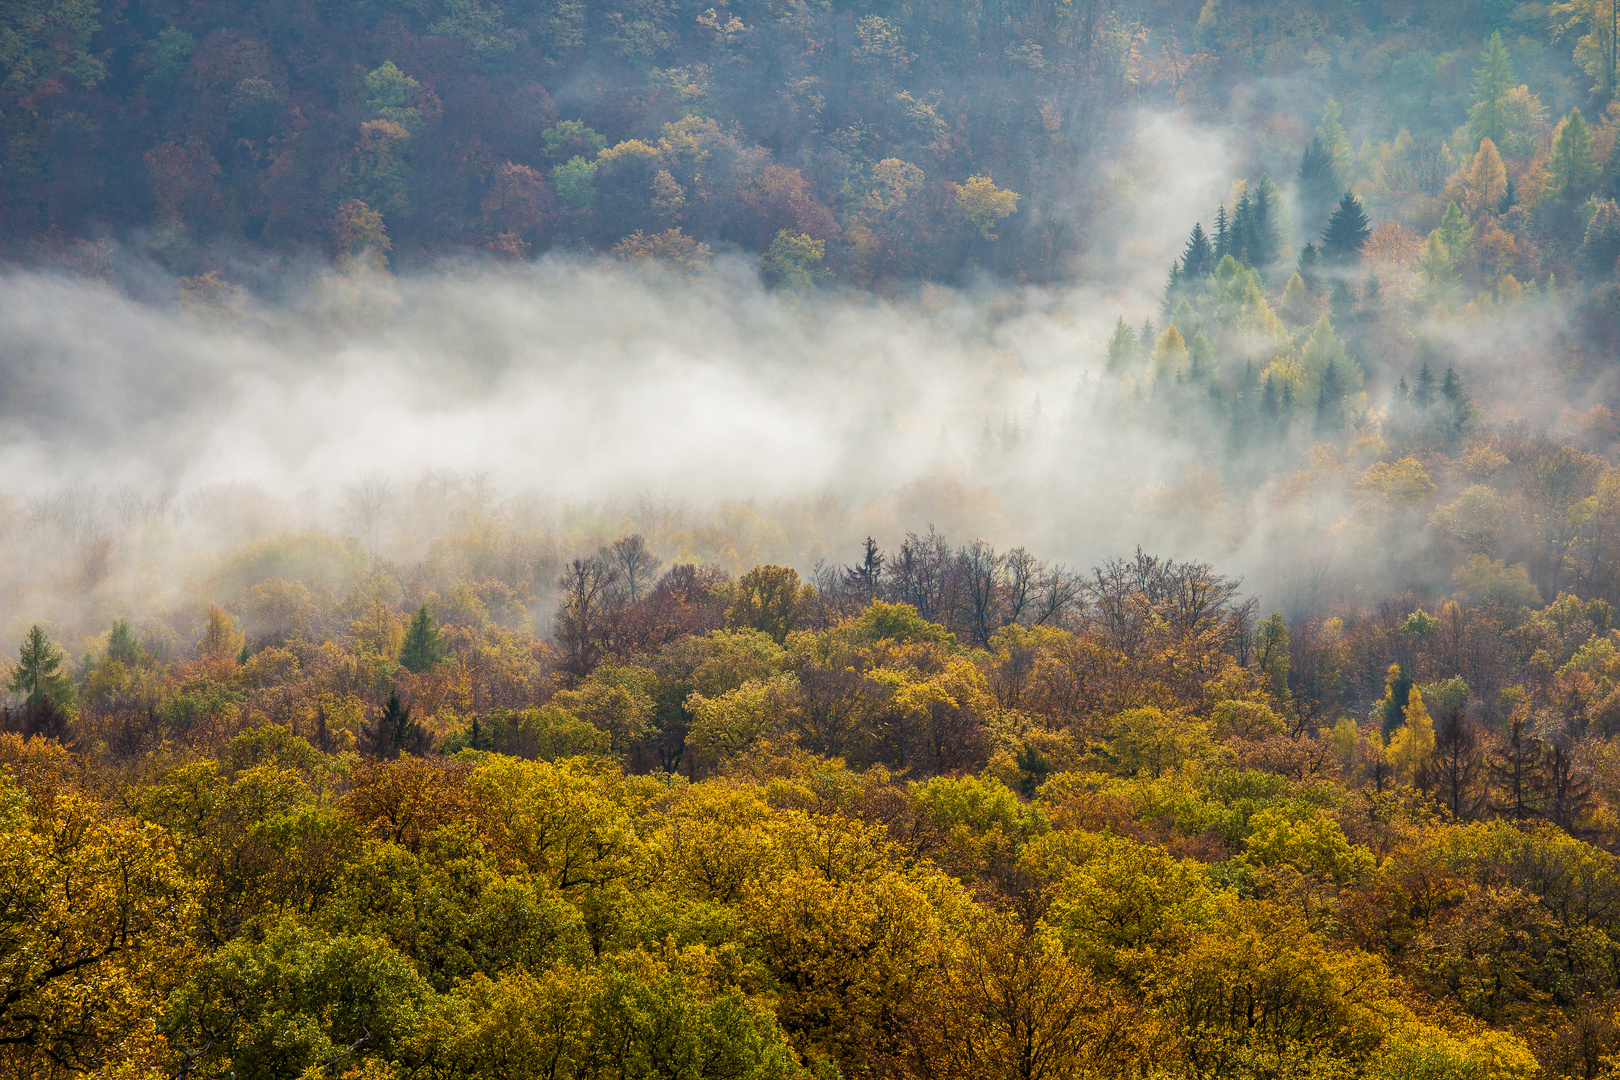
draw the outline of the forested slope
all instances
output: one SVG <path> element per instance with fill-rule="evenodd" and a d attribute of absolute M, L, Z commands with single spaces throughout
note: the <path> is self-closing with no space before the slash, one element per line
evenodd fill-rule
<path fill-rule="evenodd" d="M 5 882 L 0 1058 L 9 1075 L 380 1077 L 1185 1076 L 1598 1077 L 1617 1048 L 1620 665 L 1612 606 L 1566 595 L 1544 608 L 1393 599 L 1375 610 L 1288 625 L 1208 567 L 1136 555 L 1076 576 L 1027 555 L 915 536 L 806 585 L 789 569 L 763 565 L 740 577 L 662 562 L 634 534 L 568 566 L 552 641 L 531 636 L 513 590 L 492 580 L 425 597 L 376 572 L 334 592 L 305 551 L 305 580 L 258 582 L 233 604 L 256 628 L 250 637 L 222 607 L 176 613 L 137 632 L 121 620 L 75 665 L 38 629 L 21 646 L 0 746 Z"/>
<path fill-rule="evenodd" d="M 1601 3 L 989 4 L 164 3 L 27 0 L 0 9 L 0 230 L 6 246 L 0 387 L 8 493 L 0 494 L 0 630 L 9 641 L 0 729 L 0 1074 L 22 1077 L 1057 1080 L 1086 1077 L 1578 1078 L 1613 1075 L 1620 1042 L 1620 390 L 1620 169 L 1614 9 Z M 803 441 L 846 486 L 692 505 L 673 495 L 547 503 L 559 473 L 681 451 L 711 431 L 794 423 L 807 414 Z M 554 401 L 612 434 L 527 463 L 534 491 L 434 467 L 454 428 L 513 456 L 482 400 Z M 351 388 L 331 433 L 292 423 L 246 482 L 222 478 L 252 407 L 316 405 Z M 654 422 L 619 405 L 617 382 L 706 393 Z M 1019 536 L 1081 537 L 1127 555 L 1067 566 Z M 144 456 L 169 490 L 95 484 Z M 871 413 L 856 436 L 814 431 L 817 411 Z M 341 475 L 363 444 L 382 446 L 396 472 Z M 727 335 L 789 355 L 717 362 Z M 1038 360 L 1065 395 L 1024 406 Z M 587 296 L 565 319 L 514 294 Z M 677 318 L 735 325 L 672 344 Z M 828 407 L 805 388 L 827 375 L 848 393 Z M 680 378 L 646 383 L 645 353 Z"/>

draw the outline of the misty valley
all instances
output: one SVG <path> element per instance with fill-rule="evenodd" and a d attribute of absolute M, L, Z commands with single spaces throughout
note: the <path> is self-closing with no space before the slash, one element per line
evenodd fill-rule
<path fill-rule="evenodd" d="M 0 1080 L 1614 1080 L 1620 1057 L 1620 0 L 1309 0 L 1283 5 L 1240 0 L 332 0 L 14 0 L 0 5 Z"/>

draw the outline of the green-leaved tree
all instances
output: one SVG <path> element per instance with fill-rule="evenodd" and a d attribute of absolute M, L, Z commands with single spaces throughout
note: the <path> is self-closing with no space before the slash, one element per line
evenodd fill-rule
<path fill-rule="evenodd" d="M 1548 166 L 1551 178 L 1551 193 L 1569 203 L 1575 203 L 1598 178 L 1599 170 L 1594 157 L 1594 141 L 1588 125 L 1577 107 L 1561 121 L 1554 135 Z"/>
<path fill-rule="evenodd" d="M 1370 235 L 1370 224 L 1360 200 L 1350 191 L 1346 191 L 1330 218 L 1322 238 L 1321 253 L 1326 262 L 1343 266 L 1359 263 L 1361 250 Z"/>
<path fill-rule="evenodd" d="M 445 654 L 445 643 L 425 603 L 412 619 L 406 630 L 399 658 L 400 665 L 414 673 L 425 671 L 442 661 Z"/>
<path fill-rule="evenodd" d="M 40 626 L 36 624 L 31 627 L 19 651 L 19 661 L 8 684 L 10 690 L 24 696 L 25 704 L 32 706 L 47 702 L 64 707 L 72 706 L 76 699 L 76 689 L 73 682 L 59 671 L 64 657 L 63 651 L 52 644 Z"/>
<path fill-rule="evenodd" d="M 1509 96 L 1515 87 L 1511 60 L 1499 31 L 1493 34 L 1481 58 L 1481 65 L 1475 72 L 1468 128 L 1471 144 L 1477 148 L 1482 139 L 1489 139 L 1498 146 L 1504 145 L 1507 135 Z"/>

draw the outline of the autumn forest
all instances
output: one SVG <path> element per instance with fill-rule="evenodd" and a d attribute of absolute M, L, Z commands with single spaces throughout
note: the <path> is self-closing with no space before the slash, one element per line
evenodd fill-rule
<path fill-rule="evenodd" d="M 77 1080 L 1599 1080 L 1620 1072 L 1620 1 L 918 0 L 227 0 L 8 0 L 0 26 L 0 1079 Z"/>

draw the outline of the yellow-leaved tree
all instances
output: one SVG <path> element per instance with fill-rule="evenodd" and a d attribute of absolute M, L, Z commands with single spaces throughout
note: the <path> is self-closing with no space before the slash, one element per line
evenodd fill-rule
<path fill-rule="evenodd" d="M 996 240 L 995 225 L 1001 220 L 1015 213 L 1020 196 L 1017 192 L 997 187 L 990 175 L 974 175 L 963 184 L 955 186 L 957 208 L 966 220 L 987 240 Z"/>

